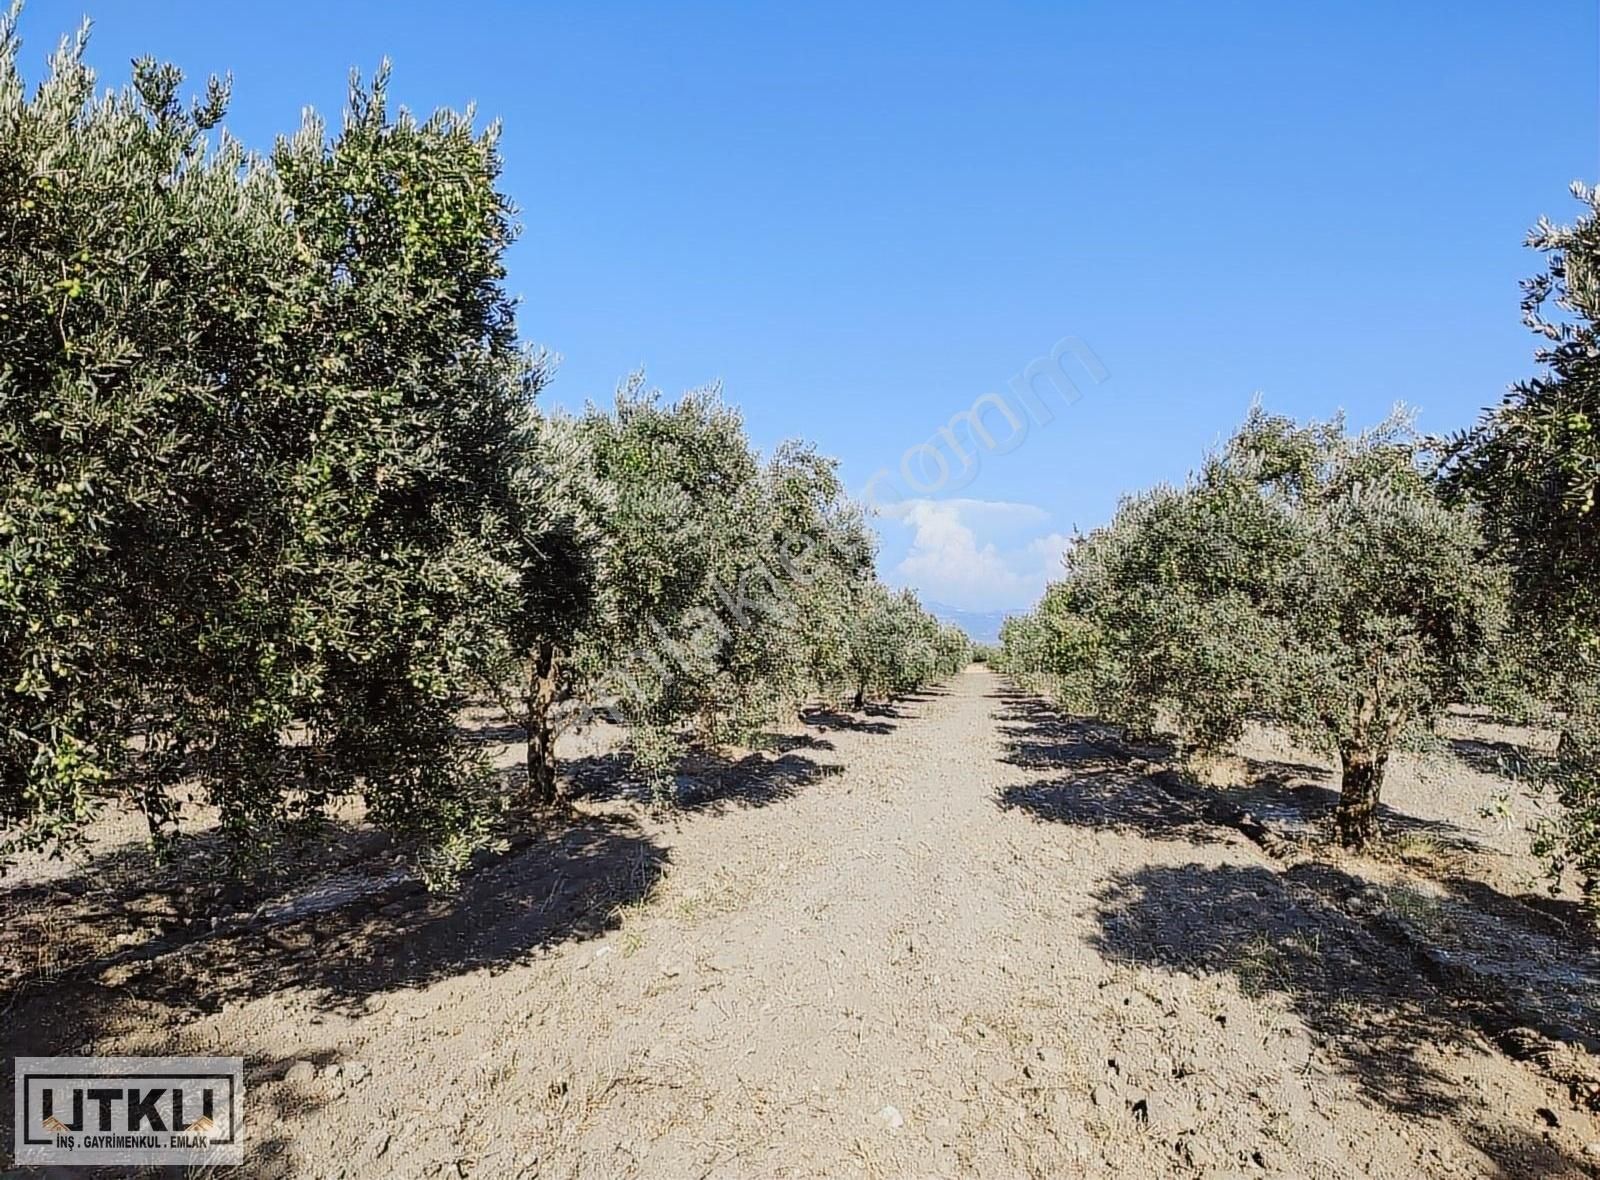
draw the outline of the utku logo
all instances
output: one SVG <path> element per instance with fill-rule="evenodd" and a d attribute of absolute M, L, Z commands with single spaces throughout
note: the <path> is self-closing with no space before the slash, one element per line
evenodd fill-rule
<path fill-rule="evenodd" d="M 85 1164 L 193 1164 L 235 1165 L 243 1163 L 242 1058 L 60 1058 L 19 1058 L 16 1063 L 14 1139 L 18 1165 Z"/>

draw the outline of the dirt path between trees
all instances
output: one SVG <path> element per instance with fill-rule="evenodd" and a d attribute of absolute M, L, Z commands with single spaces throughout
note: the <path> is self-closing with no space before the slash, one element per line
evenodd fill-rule
<path fill-rule="evenodd" d="M 27 995 L 6 1014 L 5 1052 L 205 1052 L 246 1056 L 251 1176 L 718 1177 L 1084 1176 L 1523 1177 L 1596 1174 L 1600 1128 L 1555 1085 L 1500 1052 L 1396 950 L 1334 903 L 1327 875 L 1281 864 L 1234 830 L 1200 821 L 1132 769 L 1110 741 L 973 669 L 942 688 L 869 715 L 820 716 L 730 795 L 699 797 L 675 816 L 655 820 L 624 800 L 585 801 L 574 824 L 488 865 L 453 898 L 395 897 L 256 933 L 223 934 L 175 954 Z"/>

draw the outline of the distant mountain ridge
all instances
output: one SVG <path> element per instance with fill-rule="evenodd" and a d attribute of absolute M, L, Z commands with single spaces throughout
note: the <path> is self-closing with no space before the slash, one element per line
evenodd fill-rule
<path fill-rule="evenodd" d="M 990 611 L 971 611 L 928 600 L 924 605 L 929 612 L 942 621 L 959 627 L 975 642 L 990 644 L 998 643 L 1001 625 L 1008 616 L 1020 612 L 1004 610 Z"/>

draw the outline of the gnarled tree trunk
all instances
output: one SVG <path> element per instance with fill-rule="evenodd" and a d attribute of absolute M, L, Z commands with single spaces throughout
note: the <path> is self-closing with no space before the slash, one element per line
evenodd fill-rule
<path fill-rule="evenodd" d="M 555 741 L 551 713 L 557 699 L 558 657 L 553 643 L 544 643 L 539 645 L 530 664 L 528 683 L 524 701 L 527 742 L 527 791 L 530 802 L 538 806 L 551 806 L 557 801 L 558 795 Z"/>
<path fill-rule="evenodd" d="M 1346 847 L 1359 850 L 1379 836 L 1377 815 L 1388 756 L 1359 746 L 1347 745 L 1341 748 L 1342 767 L 1341 792 L 1335 818 L 1339 840 Z"/>

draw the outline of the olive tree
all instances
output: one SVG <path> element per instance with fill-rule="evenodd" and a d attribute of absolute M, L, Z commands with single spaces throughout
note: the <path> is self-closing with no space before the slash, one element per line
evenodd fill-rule
<path fill-rule="evenodd" d="M 1077 674 L 1098 710 L 1146 731 L 1169 715 L 1194 749 L 1217 749 L 1236 739 L 1251 716 L 1278 721 L 1339 760 L 1343 772 L 1336 824 L 1341 841 L 1357 848 L 1374 837 L 1384 775 L 1391 754 L 1476 683 L 1504 621 L 1504 572 L 1481 558 L 1482 538 L 1473 512 L 1444 504 L 1431 479 L 1427 452 L 1404 414 L 1354 436 L 1339 421 L 1303 426 L 1257 411 L 1184 488 L 1162 488 L 1125 502 L 1110 525 L 1087 536 L 1069 553 L 1054 626 L 1061 673 Z"/>
<path fill-rule="evenodd" d="M 782 694 L 784 706 L 798 706 L 811 697 L 837 698 L 849 678 L 850 632 L 856 602 L 874 582 L 874 546 L 861 508 L 846 498 L 836 460 L 823 456 L 808 444 L 789 442 L 780 446 L 768 466 L 766 476 L 771 525 L 765 597 L 786 685 Z"/>
<path fill-rule="evenodd" d="M 607 526 L 607 489 L 596 476 L 591 449 L 575 421 L 564 416 L 536 418 L 523 436 L 524 445 L 510 482 L 511 533 L 515 541 L 518 583 L 506 616 L 507 656 L 492 685 L 506 700 L 508 711 L 520 718 L 527 739 L 524 804 L 548 807 L 558 796 L 556 745 L 560 708 L 594 685 L 607 657 L 606 645 L 623 605 L 608 590 L 619 538 Z M 533 364 L 534 382 L 542 384 L 545 372 L 542 357 Z"/>
<path fill-rule="evenodd" d="M 909 692 L 954 674 L 971 661 L 971 643 L 959 629 L 942 624 L 922 608 L 913 590 L 892 591 L 875 582 L 865 588 L 857 604 L 851 641 L 849 666 L 854 687 L 854 707 L 861 708 L 868 700 Z"/>
<path fill-rule="evenodd" d="M 1093 689 L 1096 679 L 1105 680 L 1104 654 L 1098 641 L 1099 633 L 1094 623 L 1071 603 L 1072 583 L 1059 582 L 1049 585 L 1032 611 L 1007 617 L 1002 624 L 996 668 L 1032 691 L 1044 692 L 1065 707 L 1082 714 L 1095 709 Z"/>
<path fill-rule="evenodd" d="M 600 712 L 623 725 L 634 762 L 663 799 L 684 750 L 751 742 L 763 727 L 813 697 L 837 695 L 863 662 L 860 621 L 863 603 L 890 604 L 872 574 L 873 547 L 861 510 L 845 497 L 835 462 L 805 443 L 786 441 L 765 461 L 751 445 L 740 417 L 713 388 L 691 392 L 670 404 L 635 375 L 618 392 L 614 407 L 539 419 L 514 484 L 523 583 L 508 627 L 518 664 L 516 710 L 529 733 L 528 778 L 533 802 L 550 803 L 560 794 L 554 743 L 559 725 Z M 917 607 L 899 606 L 866 676 L 888 690 L 911 686 L 952 661 L 954 646 Z"/>
<path fill-rule="evenodd" d="M 425 120 L 387 108 L 385 69 L 366 90 L 356 85 L 340 133 L 330 138 L 315 117 L 273 152 L 272 165 L 291 210 L 302 273 L 298 322 L 284 340 L 289 374 L 299 379 L 311 430 L 289 477 L 290 531 L 278 596 L 291 612 L 286 643 L 301 665 L 280 715 L 301 720 L 326 763 L 338 769 L 327 788 L 361 788 L 377 820 L 422 833 L 457 860 L 484 825 L 485 767 L 461 742 L 457 722 L 458 705 L 501 644 L 499 604 L 516 588 L 515 548 L 509 535 L 507 480 L 524 448 L 538 373 L 517 345 L 511 301 L 503 289 L 504 252 L 513 237 L 513 209 L 499 189 L 498 129 L 476 130 L 469 115 L 442 110 Z"/>
<path fill-rule="evenodd" d="M 750 741 L 758 731 L 825 687 L 817 681 L 838 658 L 836 624 L 828 612 L 845 601 L 850 588 L 870 576 L 870 549 L 861 543 L 859 511 L 846 500 L 835 461 L 819 454 L 811 445 L 789 440 L 778 447 L 739 501 L 741 538 L 724 548 L 701 624 L 697 659 L 682 661 L 679 673 L 691 679 L 702 704 L 697 721 L 698 739 L 707 746 Z"/>
<path fill-rule="evenodd" d="M 204 136 L 223 116 L 227 90 L 213 81 L 204 100 L 185 110 L 177 100 L 177 72 L 146 60 L 136 63 L 130 88 L 98 99 L 81 38 L 63 45 L 31 100 L 20 73 L 14 14 L 0 22 L 0 547 L 0 811 L 13 845 L 61 846 L 108 793 L 125 792 L 143 804 L 156 831 L 172 818 L 170 787 L 192 741 L 248 740 L 220 707 L 223 698 L 260 699 L 255 668 L 237 666 L 228 647 L 251 602 L 261 602 L 274 562 L 253 546 L 256 536 L 279 536 L 274 507 L 282 438 L 242 448 L 239 435 L 257 433 L 284 412 L 277 369 L 264 338 L 293 318 L 274 293 L 294 281 L 288 213 L 269 172 L 229 142 L 209 152 Z"/>
<path fill-rule="evenodd" d="M 1031 685 L 1041 676 L 1047 674 L 1045 624 L 1036 610 L 1023 614 L 1009 616 L 1001 623 L 999 651 L 996 663 L 997 669 L 1021 682 Z"/>
<path fill-rule="evenodd" d="M 687 725 L 707 741 L 722 733 L 722 715 L 772 695 L 773 675 L 760 663 L 770 619 L 765 612 L 735 628 L 727 617 L 767 590 L 752 573 L 771 552 L 772 525 L 762 464 L 745 436 L 742 420 L 715 388 L 693 391 L 669 405 L 637 375 L 622 386 L 610 411 L 591 405 L 578 417 L 550 416 L 536 426 L 537 443 L 519 478 L 520 518 L 531 523 L 524 532 L 524 586 L 515 629 L 527 671 L 521 710 L 529 736 L 529 781 L 536 800 L 549 803 L 558 791 L 555 743 L 558 708 L 570 702 L 604 709 L 627 727 L 630 750 L 654 785 L 664 790 L 683 747 L 681 730 Z M 732 683 L 739 670 L 748 674 L 745 683 Z"/>
<path fill-rule="evenodd" d="M 512 210 L 498 191 L 496 136 L 447 111 L 424 122 L 387 110 L 383 79 L 355 88 L 342 129 L 331 137 L 315 118 L 263 160 L 211 132 L 223 117 L 227 90 L 215 82 L 187 108 L 176 69 L 141 60 L 128 90 L 97 98 L 80 39 L 65 46 L 31 99 L 18 72 L 14 20 L 0 24 L 0 641 L 0 810 L 11 845 L 61 846 L 101 800 L 120 794 L 141 806 L 158 836 L 178 820 L 178 783 L 200 787 L 238 849 L 261 849 L 284 824 L 317 816 L 334 795 L 361 791 L 375 820 L 420 838 L 431 866 L 449 871 L 482 830 L 486 767 L 460 740 L 454 716 L 463 691 L 500 646 L 498 604 L 516 584 L 506 528 L 507 483 L 532 392 L 501 283 Z"/>
<path fill-rule="evenodd" d="M 1552 788 L 1561 806 L 1559 814 L 1540 826 L 1538 842 L 1557 878 L 1569 864 L 1585 879 L 1591 892 L 1600 893 L 1600 579 L 1600 509 L 1600 329 L 1600 194 L 1580 184 L 1572 190 L 1584 208 L 1576 223 L 1562 227 L 1541 219 L 1527 243 L 1545 255 L 1545 271 L 1525 283 L 1524 321 L 1540 338 L 1540 374 L 1516 384 L 1474 430 L 1458 438 L 1447 475 L 1450 488 L 1463 500 L 1480 504 L 1491 554 L 1509 564 L 1513 578 L 1517 667 L 1538 719 L 1558 728 L 1562 738 L 1554 765 L 1536 767 L 1535 785 Z"/>

